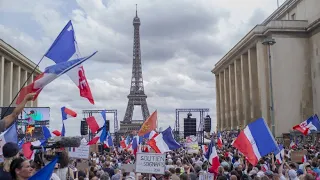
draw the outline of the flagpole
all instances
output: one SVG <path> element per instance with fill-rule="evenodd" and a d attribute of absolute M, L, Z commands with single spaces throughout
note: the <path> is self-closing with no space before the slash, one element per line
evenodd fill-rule
<path fill-rule="evenodd" d="M 39 66 L 39 65 L 42 61 L 45 56 L 44 54 L 42 57 L 33 69 L 29 76 L 28 75 L 27 79 L 23 84 L 15 96 L 11 102 L 3 115 L 5 116 L 5 115 L 8 111 L 11 106 L 18 96 L 21 91 L 29 80 L 33 74 Z M 4 117 L 1 117 L 2 120 Z"/>

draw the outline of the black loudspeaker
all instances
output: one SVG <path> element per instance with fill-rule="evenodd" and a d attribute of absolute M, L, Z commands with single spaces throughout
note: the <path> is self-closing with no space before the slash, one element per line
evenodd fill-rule
<path fill-rule="evenodd" d="M 208 114 L 204 119 L 204 131 L 209 132 L 211 131 L 211 118 Z"/>
<path fill-rule="evenodd" d="M 109 133 L 110 129 L 110 120 L 106 120 L 106 129 Z"/>
<path fill-rule="evenodd" d="M 35 127 L 33 132 L 32 137 L 33 138 L 41 139 L 43 136 L 43 130 L 41 126 L 39 127 Z"/>
<path fill-rule="evenodd" d="M 196 136 L 196 118 L 184 118 L 184 138 L 185 138 L 192 135 Z"/>
<path fill-rule="evenodd" d="M 83 121 L 82 119 L 81 124 L 80 130 L 81 132 L 80 131 L 81 135 L 87 135 L 88 133 L 88 125 L 86 121 L 84 119 Z"/>

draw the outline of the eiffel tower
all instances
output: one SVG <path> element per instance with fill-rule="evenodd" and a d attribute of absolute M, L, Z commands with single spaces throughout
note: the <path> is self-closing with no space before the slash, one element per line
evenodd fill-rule
<path fill-rule="evenodd" d="M 133 131 L 138 131 L 140 128 L 143 122 L 150 116 L 148 108 L 146 98 L 147 100 L 147 96 L 144 92 L 144 89 L 142 73 L 141 55 L 140 44 L 140 30 L 139 32 L 140 24 L 140 20 L 137 14 L 137 4 L 136 6 L 136 15 L 133 20 L 134 32 L 133 55 L 132 77 L 131 79 L 130 94 L 126 97 L 128 97 L 128 102 L 126 112 L 123 120 L 120 124 L 120 129 L 119 133 L 124 133 L 129 134 Z M 134 106 L 141 106 L 143 120 L 133 120 L 132 118 L 133 116 Z"/>

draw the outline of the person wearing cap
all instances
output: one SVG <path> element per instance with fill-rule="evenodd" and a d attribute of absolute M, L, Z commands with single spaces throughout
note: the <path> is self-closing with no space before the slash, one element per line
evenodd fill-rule
<path fill-rule="evenodd" d="M 10 172 L 10 167 L 11 163 L 15 158 L 19 157 L 19 148 L 17 144 L 12 142 L 9 142 L 5 144 L 2 149 L 4 160 L 3 164 L 0 167 L 0 179 L 2 179 L 11 180 L 12 178 Z"/>
<path fill-rule="evenodd" d="M 6 116 L 1 120 L 0 121 L 0 133 L 5 131 L 17 118 L 18 116 L 23 110 L 27 102 L 33 100 L 36 94 L 37 93 L 31 93 L 27 94 L 22 102 L 16 107 L 15 108 L 11 114 Z"/>

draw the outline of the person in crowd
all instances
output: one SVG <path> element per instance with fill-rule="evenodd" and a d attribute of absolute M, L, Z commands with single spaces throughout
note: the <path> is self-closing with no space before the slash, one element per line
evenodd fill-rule
<path fill-rule="evenodd" d="M 31 94 L 27 94 L 23 101 L 16 107 L 15 108 L 11 114 L 0 118 L 4 118 L 1 120 L 0 121 L 0 133 L 5 131 L 17 118 L 20 115 L 28 101 L 29 101 L 33 100 L 36 94 L 37 93 L 29 93 Z"/>
<path fill-rule="evenodd" d="M 59 157 L 58 170 L 57 168 L 56 173 L 60 179 L 61 180 L 68 180 L 69 177 L 73 177 L 73 172 L 74 171 L 70 170 L 69 165 L 69 161 L 68 152 L 64 151 L 63 150 L 60 154 L 59 152 Z"/>
<path fill-rule="evenodd" d="M 19 157 L 19 148 L 17 144 L 12 142 L 7 142 L 2 148 L 3 155 L 4 159 L 4 161 L 0 167 L 0 179 L 12 180 L 10 179 L 12 179 L 10 172 L 10 166 L 12 162 L 14 159 Z"/>
<path fill-rule="evenodd" d="M 25 158 L 18 157 L 13 160 L 10 165 L 10 173 L 13 180 L 26 180 L 33 175 L 33 170 L 30 164 L 29 160 L 23 159 Z"/>

